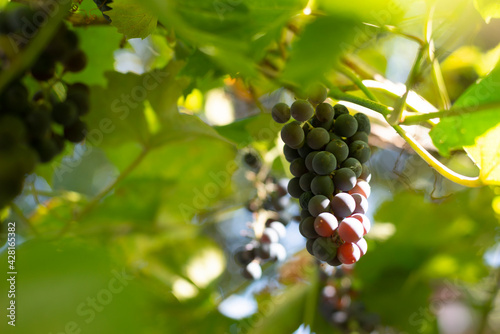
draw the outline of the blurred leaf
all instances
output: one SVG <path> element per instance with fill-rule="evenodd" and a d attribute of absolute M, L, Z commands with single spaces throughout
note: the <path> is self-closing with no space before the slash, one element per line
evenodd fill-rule
<path fill-rule="evenodd" d="M 219 134 L 237 143 L 239 147 L 244 147 L 255 141 L 265 141 L 274 142 L 282 126 L 281 124 L 274 122 L 270 114 L 264 114 L 260 114 L 236 121 L 227 125 L 214 127 Z"/>
<path fill-rule="evenodd" d="M 128 39 L 133 38 L 145 38 L 153 32 L 157 24 L 157 18 L 153 13 L 146 9 L 140 1 L 134 0 L 122 0 L 118 1 L 113 1 L 109 6 L 113 9 L 105 13 L 112 19 L 112 25 L 116 27 L 120 33 L 124 34 Z"/>
<path fill-rule="evenodd" d="M 476 143 L 476 138 L 484 134 L 485 132 L 494 127 L 500 122 L 500 108 L 491 108 L 486 110 L 474 111 L 465 111 L 459 115 L 447 117 L 443 117 L 437 125 L 433 127 L 430 133 L 434 144 L 442 155 L 448 156 L 450 151 L 461 148 L 464 146 L 472 146 Z M 466 92 L 459 97 L 454 106 L 463 108 L 470 107 L 476 107 L 493 103 L 500 103 L 500 62 L 487 76 L 477 83 L 469 87 Z"/>
<path fill-rule="evenodd" d="M 489 23 L 492 18 L 499 18 L 500 16 L 500 3 L 496 0 L 474 0 L 474 5 L 481 15 L 487 24 L 488 23 Z"/>
<path fill-rule="evenodd" d="M 91 25 L 83 29 L 74 29 L 80 40 L 79 48 L 85 51 L 87 58 L 87 65 L 83 71 L 76 73 L 65 73 L 64 80 L 70 83 L 77 82 L 83 82 L 88 85 L 93 85 L 106 86 L 108 83 L 105 76 L 105 72 L 114 70 L 114 52 L 119 46 L 122 36 L 116 30 L 109 26 L 96 26 Z"/>
<path fill-rule="evenodd" d="M 500 136 L 500 125 L 497 125 L 495 128 L 491 129 L 476 139 L 476 144 L 465 148 L 476 164 L 480 169 L 480 179 L 486 184 L 500 184 L 500 143 L 498 139 Z"/>

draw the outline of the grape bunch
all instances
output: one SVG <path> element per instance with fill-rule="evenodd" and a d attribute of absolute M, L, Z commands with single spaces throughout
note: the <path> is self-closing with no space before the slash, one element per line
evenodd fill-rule
<path fill-rule="evenodd" d="M 89 112 L 89 88 L 83 83 L 68 84 L 60 81 L 65 72 L 80 72 L 86 65 L 86 57 L 84 52 L 78 48 L 78 36 L 62 23 L 55 35 L 32 65 L 4 87 L 0 93 L 0 162 L 0 208 L 6 205 L 21 192 L 25 175 L 33 172 L 37 163 L 47 163 L 63 151 L 66 141 L 77 143 L 85 139 L 86 125 L 80 118 Z M 8 35 L 21 34 L 26 25 L 37 28 L 33 20 L 35 11 L 24 5 L 11 10 L 0 12 L 0 40 Z M 11 65 L 11 60 L 0 51 L 1 62 L 0 63 L 0 73 Z M 56 93 L 52 88 L 56 83 L 66 88 Z M 34 88 L 32 94 L 24 82 L 33 81 L 29 88 Z"/>
<path fill-rule="evenodd" d="M 257 195 L 248 202 L 247 209 L 253 213 L 254 219 L 250 227 L 253 232 L 245 233 L 249 235 L 251 240 L 243 246 L 236 250 L 234 257 L 236 262 L 241 268 L 242 276 L 248 279 L 259 279 L 262 275 L 262 270 L 261 265 L 270 261 L 284 261 L 287 255 L 285 247 L 281 243 L 284 239 L 286 235 L 286 227 L 288 220 L 286 216 L 285 211 L 290 202 L 290 198 L 287 194 L 286 188 L 286 184 L 282 184 L 268 173 L 268 169 L 263 165 L 258 156 L 251 152 L 244 154 L 243 160 L 249 169 L 248 177 L 256 183 Z M 264 180 L 260 181 L 261 176 Z"/>
<path fill-rule="evenodd" d="M 281 130 L 281 137 L 284 143 L 283 153 L 290 166 L 290 172 L 294 177 L 288 182 L 288 191 L 291 196 L 298 199 L 302 210 L 299 228 L 301 234 L 307 238 L 306 249 L 318 259 L 334 266 L 342 264 L 354 264 L 367 252 L 367 244 L 364 235 L 369 232 L 371 224 L 366 214 L 370 192 L 369 182 L 371 177 L 370 170 L 366 164 L 370 157 L 371 151 L 367 141 L 371 128 L 369 119 L 365 114 L 359 113 L 351 115 L 346 107 L 340 104 L 333 105 L 323 102 L 326 98 L 326 88 L 323 92 L 308 100 L 297 99 L 290 107 L 284 103 L 278 103 L 272 109 L 272 118 L 279 123 L 286 123 Z"/>

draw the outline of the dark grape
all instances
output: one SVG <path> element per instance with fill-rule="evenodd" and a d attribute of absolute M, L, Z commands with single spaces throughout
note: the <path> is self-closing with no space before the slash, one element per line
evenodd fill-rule
<path fill-rule="evenodd" d="M 344 191 L 348 191 L 354 188 L 356 184 L 356 176 L 354 171 L 349 168 L 341 168 L 335 171 L 335 175 L 333 177 L 333 181 L 336 189 L 338 189 Z"/>
<path fill-rule="evenodd" d="M 316 220 L 312 217 L 307 217 L 300 222 L 299 227 L 299 231 L 301 235 L 307 238 L 316 238 L 319 236 L 315 230 L 314 225 L 314 221 Z"/>
<path fill-rule="evenodd" d="M 342 265 L 342 263 L 338 258 L 338 253 L 337 256 L 332 259 L 333 260 L 327 261 L 327 264 L 331 265 L 329 266 L 338 266 Z"/>
<path fill-rule="evenodd" d="M 23 122 L 17 117 L 9 115 L 5 115 L 0 118 L 0 149 L 6 150 L 10 149 L 14 147 L 20 143 L 24 142 L 26 137 L 26 128 Z"/>
<path fill-rule="evenodd" d="M 305 191 L 311 191 L 311 184 L 312 180 L 317 176 L 313 173 L 309 172 L 302 175 L 299 182 L 301 189 Z"/>
<path fill-rule="evenodd" d="M 307 134 L 306 141 L 308 146 L 313 149 L 319 149 L 323 147 L 329 142 L 330 138 L 328 131 L 322 128 L 314 128 Z"/>
<path fill-rule="evenodd" d="M 237 250 L 234 257 L 236 262 L 241 266 L 245 266 L 254 260 L 256 255 L 254 245 L 250 244 L 248 244 L 243 247 Z"/>
<path fill-rule="evenodd" d="M 370 182 L 371 178 L 371 172 L 369 168 L 366 164 L 363 164 L 362 167 L 362 172 L 359 178 L 368 182 Z"/>
<path fill-rule="evenodd" d="M 250 152 L 248 152 L 244 154 L 243 159 L 246 165 L 253 169 L 257 170 L 260 169 L 261 165 L 261 162 L 259 158 L 256 153 Z"/>
<path fill-rule="evenodd" d="M 299 158 L 300 157 L 301 157 L 305 159 L 309 153 L 313 152 L 313 149 L 310 148 L 307 144 L 308 143 L 304 143 L 304 145 L 298 149 Z"/>
<path fill-rule="evenodd" d="M 313 160 L 315 156 L 319 153 L 321 153 L 318 151 L 313 151 L 306 156 L 305 160 L 305 164 L 307 169 L 312 172 L 314 171 L 313 166 Z"/>
<path fill-rule="evenodd" d="M 327 197 L 329 197 L 333 194 L 334 190 L 334 186 L 333 182 L 328 175 L 323 175 L 325 176 L 315 176 L 314 178 L 310 184 L 310 188 L 313 194 L 316 195 L 323 195 Z"/>
<path fill-rule="evenodd" d="M 51 118 L 50 113 L 46 106 L 41 105 L 38 108 L 31 111 L 26 115 L 24 119 L 26 126 L 28 130 L 28 134 L 33 138 L 40 138 L 46 136 L 50 130 L 51 126 Z"/>
<path fill-rule="evenodd" d="M 314 109 L 310 102 L 309 102 L 305 100 L 297 100 L 291 105 L 290 109 L 291 115 L 295 120 L 302 122 L 306 121 L 310 119 L 314 113 Z"/>
<path fill-rule="evenodd" d="M 368 209 L 368 200 L 362 195 L 358 193 L 354 193 L 356 194 L 352 194 L 352 196 L 354 199 L 356 203 L 356 207 L 353 213 L 359 213 L 363 214 L 367 213 Z"/>
<path fill-rule="evenodd" d="M 8 86 L 0 96 L 0 103 L 7 111 L 12 113 L 22 111 L 27 107 L 28 103 L 28 96 L 29 94 L 27 89 L 22 83 L 18 82 L 14 82 Z"/>
<path fill-rule="evenodd" d="M 280 240 L 278 232 L 274 229 L 269 227 L 266 227 L 263 232 L 260 240 L 262 244 L 263 243 L 276 243 Z"/>
<path fill-rule="evenodd" d="M 346 217 L 350 216 L 353 212 L 356 206 L 355 201 L 351 195 L 347 193 L 339 193 L 334 196 L 331 201 L 331 207 L 334 215 L 338 217 Z"/>
<path fill-rule="evenodd" d="M 365 163 L 369 158 L 371 153 L 369 145 L 366 142 L 358 140 L 353 142 L 349 145 L 349 153 L 350 157 L 352 157 L 356 159 L 361 163 Z"/>
<path fill-rule="evenodd" d="M 304 141 L 305 137 L 304 132 L 301 127 L 299 122 L 294 121 L 284 125 L 281 131 L 281 137 L 284 143 L 288 145 L 292 148 L 299 148 Z"/>
<path fill-rule="evenodd" d="M 84 52 L 80 50 L 77 50 L 69 55 L 64 61 L 64 65 L 65 69 L 66 70 L 70 72 L 79 72 L 83 70 L 86 66 L 87 64 L 87 58 Z"/>
<path fill-rule="evenodd" d="M 39 81 L 46 81 L 50 79 L 54 76 L 55 72 L 55 65 L 56 65 L 54 60 L 48 56 L 42 54 L 34 64 L 31 69 L 31 73 L 34 78 Z"/>
<path fill-rule="evenodd" d="M 78 118 L 78 112 L 76 107 L 73 102 L 65 101 L 66 102 L 61 102 L 53 105 L 52 115 L 52 119 L 56 122 L 64 126 L 72 125 Z"/>
<path fill-rule="evenodd" d="M 87 127 L 85 123 L 79 120 L 64 128 L 64 138 L 74 143 L 78 143 L 84 140 L 87 132 Z"/>
<path fill-rule="evenodd" d="M 309 202 L 314 195 L 311 191 L 306 191 L 301 195 L 299 199 L 299 203 L 302 209 L 308 209 L 308 206 Z"/>
<path fill-rule="evenodd" d="M 311 198 L 308 204 L 308 210 L 311 214 L 313 217 L 317 217 L 320 213 L 329 211 L 328 210 L 330 205 L 330 201 L 326 196 L 320 195 L 315 195 L 315 196 Z"/>
<path fill-rule="evenodd" d="M 348 157 L 349 153 L 349 149 L 347 145 L 343 140 L 339 139 L 335 139 L 328 143 L 325 150 L 331 153 L 335 156 L 337 163 L 341 163 Z"/>
<path fill-rule="evenodd" d="M 334 241 L 330 238 L 324 237 L 319 237 L 314 241 L 313 246 L 313 253 L 316 258 L 322 261 L 331 261 L 336 257 L 337 253 L 337 246 Z"/>
<path fill-rule="evenodd" d="M 361 252 L 359 248 L 359 247 L 352 243 L 347 242 L 343 244 L 338 248 L 338 257 L 340 261 L 344 264 L 352 264 L 358 261 L 361 256 Z"/>
<path fill-rule="evenodd" d="M 337 166 L 337 162 L 335 156 L 331 153 L 326 151 L 322 151 L 314 156 L 312 161 L 312 165 L 314 172 L 320 175 L 327 175 L 333 172 Z"/>
<path fill-rule="evenodd" d="M 354 115 L 358 123 L 358 131 L 361 131 L 366 133 L 367 135 L 370 134 L 371 130 L 370 120 L 369 119 L 365 114 L 361 113 L 358 113 Z"/>
<path fill-rule="evenodd" d="M 362 172 L 362 164 L 356 159 L 352 157 L 350 157 L 343 162 L 340 167 L 342 168 L 346 168 L 351 169 L 355 174 L 357 179 L 360 176 Z"/>
<path fill-rule="evenodd" d="M 67 93 L 66 100 L 74 103 L 77 107 L 79 115 L 82 116 L 88 113 L 90 109 L 89 94 L 89 88 L 85 84 L 79 83 L 75 83 L 67 87 Z"/>
<path fill-rule="evenodd" d="M 308 97 L 308 100 L 315 104 L 317 104 L 323 102 L 327 97 L 327 91 L 326 87 L 321 84 L 314 84 L 309 88 L 307 93 Z"/>
<path fill-rule="evenodd" d="M 289 121 L 290 117 L 290 108 L 287 104 L 283 103 L 279 103 L 275 105 L 274 105 L 271 111 L 272 119 L 278 123 L 285 123 Z"/>
<path fill-rule="evenodd" d="M 339 104 L 337 104 L 333 106 L 334 112 L 334 118 L 336 119 L 340 116 L 342 115 L 349 114 L 349 112 L 347 108 L 343 105 Z"/>
<path fill-rule="evenodd" d="M 303 191 L 300 186 L 300 179 L 299 177 L 295 177 L 289 180 L 287 187 L 287 190 L 291 197 L 298 198 L 302 195 Z"/>
<path fill-rule="evenodd" d="M 305 163 L 305 159 L 301 158 L 298 158 L 291 162 L 290 166 L 290 170 L 291 174 L 297 177 L 299 177 L 308 172 L 308 170 L 306 167 Z"/>
<path fill-rule="evenodd" d="M 55 141 L 49 138 L 41 138 L 39 139 L 34 141 L 32 145 L 38 154 L 40 162 L 44 163 L 48 162 L 54 158 L 59 152 L 60 154 L 60 149 Z"/>
<path fill-rule="evenodd" d="M 348 114 L 343 114 L 338 117 L 335 122 L 335 133 L 340 136 L 343 137 L 349 137 L 355 134 L 357 130 L 358 127 L 356 119 L 352 116 Z"/>
<path fill-rule="evenodd" d="M 271 255 L 271 250 L 270 243 L 260 243 L 258 247 L 256 249 L 256 256 L 264 260 L 270 259 Z"/>
<path fill-rule="evenodd" d="M 338 227 L 338 233 L 341 238 L 346 242 L 350 242 L 354 243 L 358 241 L 363 237 L 364 233 L 364 229 L 362 224 L 357 218 L 348 217 L 343 219 L 340 223 Z"/>
<path fill-rule="evenodd" d="M 307 238 L 306 245 L 306 249 L 309 253 L 310 255 L 314 256 L 313 250 L 313 246 L 315 239 L 309 238 L 308 240 Z"/>
<path fill-rule="evenodd" d="M 242 272 L 242 276 L 245 278 L 249 279 L 256 280 L 260 279 L 262 276 L 262 269 L 259 264 L 259 263 L 252 261 L 247 266 L 243 268 Z"/>
<path fill-rule="evenodd" d="M 335 112 L 333 108 L 330 104 L 326 103 L 320 103 L 316 108 L 316 113 L 315 115 L 318 120 L 323 123 L 330 122 L 334 119 Z"/>
<path fill-rule="evenodd" d="M 314 222 L 314 226 L 316 233 L 322 237 L 330 237 L 333 233 L 338 227 L 338 221 L 336 217 L 332 214 L 328 212 L 325 212 L 321 213 L 316 217 Z"/>
<path fill-rule="evenodd" d="M 298 158 L 300 158 L 300 156 L 297 150 L 285 144 L 283 148 L 283 151 L 285 158 L 288 162 L 292 162 L 294 160 Z"/>
<path fill-rule="evenodd" d="M 300 217 L 301 219 L 302 220 L 308 217 L 312 217 L 311 215 L 307 209 L 301 209 Z"/>

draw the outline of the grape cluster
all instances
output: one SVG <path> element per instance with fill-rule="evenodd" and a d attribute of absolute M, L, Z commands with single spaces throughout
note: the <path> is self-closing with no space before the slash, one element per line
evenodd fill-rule
<path fill-rule="evenodd" d="M 288 182 L 288 191 L 291 196 L 298 199 L 302 210 L 299 228 L 301 234 L 307 238 L 307 250 L 318 259 L 334 266 L 342 264 L 354 264 L 367 252 L 367 244 L 363 236 L 370 231 L 370 222 L 366 215 L 370 190 L 369 183 L 371 176 L 367 163 L 371 153 L 368 141 L 371 127 L 368 117 L 360 112 L 352 116 L 346 107 L 340 104 L 333 105 L 310 98 L 306 100 L 296 100 L 290 107 L 284 103 L 278 103 L 272 109 L 272 117 L 276 122 L 285 123 L 281 131 L 281 138 L 285 144 L 283 150 L 285 158 L 290 164 L 290 172 L 294 177 Z M 323 94 L 318 94 L 326 98 L 326 88 Z"/>
<path fill-rule="evenodd" d="M 250 225 L 254 233 L 250 233 L 251 239 L 248 243 L 236 250 L 234 258 L 237 264 L 241 266 L 242 276 L 248 279 L 259 279 L 262 275 L 262 264 L 269 261 L 284 261 L 287 255 L 285 247 L 281 243 L 284 239 L 286 235 L 286 227 L 288 220 L 284 212 L 290 203 L 290 198 L 287 194 L 286 187 L 273 177 L 268 174 L 266 168 L 262 163 L 258 156 L 250 152 L 244 155 L 243 160 L 250 170 L 249 174 L 251 179 L 258 184 L 256 186 L 261 191 L 257 191 L 257 196 L 249 201 L 247 208 L 254 215 L 254 222 Z M 258 179 L 265 174 L 263 182 Z"/>
<path fill-rule="evenodd" d="M 86 65 L 86 57 L 82 50 L 78 49 L 78 36 L 67 28 L 65 24 L 61 24 L 53 39 L 49 42 L 36 61 L 28 69 L 6 85 L 0 93 L 0 162 L 0 208 L 7 204 L 21 192 L 25 175 L 32 172 L 38 162 L 46 163 L 62 152 L 66 141 L 77 143 L 85 139 L 86 125 L 80 118 L 89 112 L 89 88 L 83 83 L 63 84 L 66 90 L 56 93 L 51 89 L 60 79 L 55 73 L 74 72 L 81 71 Z M 10 34 L 19 34 L 34 17 L 34 10 L 21 6 L 13 10 L 0 12 L 0 39 Z M 38 91 L 31 94 L 23 80 L 29 80 L 29 76 L 35 79 L 39 87 Z M 0 65 L 0 71 L 10 68 L 10 61 L 6 57 Z M 29 26 L 36 27 L 33 22 Z"/>

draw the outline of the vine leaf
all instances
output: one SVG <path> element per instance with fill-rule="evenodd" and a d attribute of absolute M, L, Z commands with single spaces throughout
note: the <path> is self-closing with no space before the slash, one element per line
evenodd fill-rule
<path fill-rule="evenodd" d="M 500 184 L 500 143 L 497 138 L 500 138 L 500 125 L 497 126 L 476 139 L 476 145 L 464 148 L 480 168 L 480 174 L 479 176 L 484 184 Z"/>
<path fill-rule="evenodd" d="M 119 0 L 121 1 L 116 1 L 110 4 L 111 10 L 105 13 L 111 18 L 112 24 L 119 30 L 117 31 L 129 38 L 145 38 L 153 32 L 157 24 L 157 17 L 143 6 L 140 1 L 134 0 Z"/>
<path fill-rule="evenodd" d="M 485 21 L 487 23 L 489 23 L 492 18 L 500 18 L 500 3 L 496 0 L 474 0 L 474 5 Z"/>
<path fill-rule="evenodd" d="M 466 109 L 462 114 L 442 118 L 438 124 L 431 130 L 430 135 L 440 154 L 444 156 L 448 156 L 450 151 L 458 149 L 467 146 L 472 146 L 476 145 L 476 139 L 484 134 L 500 122 L 500 108 L 491 108 L 478 111 L 473 111 L 473 107 L 484 105 L 500 103 L 500 64 L 496 64 L 498 65 L 485 77 L 477 83 L 471 86 L 459 97 L 454 106 Z M 468 112 L 466 107 L 471 107 L 471 110 Z"/>

